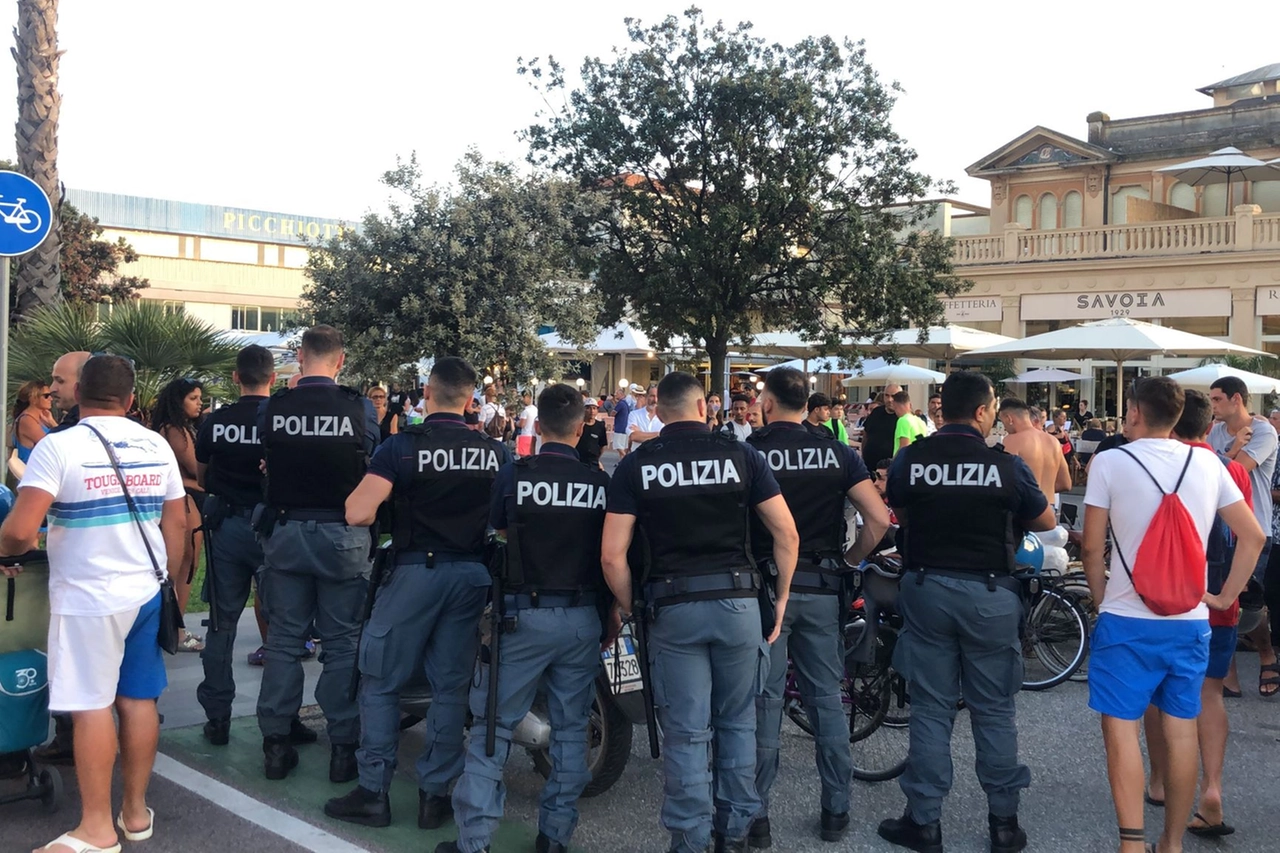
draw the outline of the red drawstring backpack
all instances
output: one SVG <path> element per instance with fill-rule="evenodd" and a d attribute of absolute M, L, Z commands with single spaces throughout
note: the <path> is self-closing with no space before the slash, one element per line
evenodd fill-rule
<path fill-rule="evenodd" d="M 1207 589 L 1207 560 L 1205 547 L 1193 520 L 1177 493 L 1189 467 L 1194 449 L 1188 447 L 1188 456 L 1177 482 L 1170 492 L 1165 492 L 1151 472 L 1128 449 L 1116 448 L 1135 461 L 1162 494 L 1162 499 L 1144 535 L 1131 569 L 1119 547 L 1118 539 L 1113 535 L 1114 547 L 1135 591 L 1150 610 L 1160 616 L 1180 615 L 1195 609 L 1202 601 Z"/>

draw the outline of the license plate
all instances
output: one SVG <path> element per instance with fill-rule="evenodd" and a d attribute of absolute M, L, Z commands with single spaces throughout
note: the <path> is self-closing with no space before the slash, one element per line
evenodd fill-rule
<path fill-rule="evenodd" d="M 614 647 L 603 651 L 601 655 L 609 685 L 615 694 L 627 693 L 641 690 L 643 686 L 639 663 L 632 638 L 623 635 L 618 640 Z M 615 651 L 621 652 L 615 656 Z"/>

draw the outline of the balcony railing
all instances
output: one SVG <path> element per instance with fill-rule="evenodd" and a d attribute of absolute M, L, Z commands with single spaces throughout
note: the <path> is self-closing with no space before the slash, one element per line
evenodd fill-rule
<path fill-rule="evenodd" d="M 1007 225 L 1003 234 L 955 238 L 952 262 L 958 266 L 1125 257 L 1146 257 L 1263 250 L 1280 250 L 1280 214 L 1262 215 L 1255 205 L 1241 205 L 1232 217 L 1191 219 L 1047 231 L 1030 231 L 1017 224 Z"/>

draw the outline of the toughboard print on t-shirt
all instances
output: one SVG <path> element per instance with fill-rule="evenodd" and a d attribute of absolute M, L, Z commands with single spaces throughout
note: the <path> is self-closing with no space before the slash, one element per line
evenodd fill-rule
<path fill-rule="evenodd" d="M 156 595 L 157 583 L 152 563 L 106 450 L 87 424 L 98 429 L 114 449 L 129 492 L 137 506 L 150 546 L 162 570 L 166 564 L 166 551 L 159 524 L 164 502 L 185 497 L 177 460 L 168 443 L 156 433 L 123 417 L 90 417 L 74 428 L 45 437 L 35 448 L 19 488 L 42 489 L 54 498 L 48 516 L 48 542 L 51 611 L 63 615 L 109 615 L 140 606 Z"/>

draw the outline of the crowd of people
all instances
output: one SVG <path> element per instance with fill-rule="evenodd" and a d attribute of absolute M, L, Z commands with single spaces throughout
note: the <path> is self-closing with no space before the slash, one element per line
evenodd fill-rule
<path fill-rule="evenodd" d="M 175 379 L 138 423 L 132 365 L 118 356 L 69 353 L 52 366 L 52 382 L 23 385 L 12 428 L 25 465 L 16 503 L 0 530 L 0 554 L 30 551 L 46 525 L 50 570 L 49 707 L 62 716 L 51 749 L 74 756 L 83 804 L 81 824 L 46 847 L 53 853 L 96 853 L 151 836 L 156 818 L 145 798 L 159 731 L 154 701 L 166 687 L 159 582 L 169 576 L 183 610 L 203 552 L 209 632 L 176 637 L 179 649 L 202 651 L 204 736 L 212 748 L 230 743 L 236 628 L 256 586 L 264 637 L 257 713 L 266 779 L 286 780 L 319 734 L 300 720 L 305 657 L 324 645 L 316 691 L 329 747 L 329 781 L 356 787 L 322 805 L 328 817 L 374 827 L 390 824 L 403 688 L 424 674 L 433 693 L 417 777 L 421 829 L 457 828 L 435 853 L 487 851 L 504 807 L 502 773 L 515 730 L 541 688 L 549 695 L 552 767 L 538 817 L 538 853 L 568 850 L 587 781 L 587 723 L 600 656 L 627 623 L 642 645 L 647 694 L 661 726 L 665 783 L 661 817 L 673 853 L 769 848 L 787 661 L 815 730 L 819 836 L 837 843 L 850 827 L 849 720 L 841 699 L 843 603 L 863 558 L 896 547 L 903 573 L 897 607 L 904 624 L 893 658 L 912 696 L 903 814 L 878 824 L 884 840 L 923 853 L 942 851 L 941 810 L 951 785 L 951 732 L 962 691 L 971 719 L 993 853 L 1016 853 L 1029 843 L 1017 809 L 1032 772 L 1019 761 L 1014 696 L 1021 681 L 1022 601 L 1012 556 L 1022 533 L 1056 527 L 1058 499 L 1081 473 L 1073 443 L 1099 441 L 1088 460 L 1081 557 L 1098 615 L 1089 670 L 1089 706 L 1100 715 L 1122 852 L 1179 853 L 1183 834 L 1230 835 L 1222 798 L 1228 698 L 1242 693 L 1234 663 L 1239 632 L 1259 651 L 1262 697 L 1280 689 L 1280 668 L 1273 650 L 1280 586 L 1275 425 L 1251 413 L 1248 389 L 1223 378 L 1205 396 L 1158 377 L 1135 382 L 1117 442 L 1074 436 L 1071 429 L 1101 429 L 1086 404 L 1050 416 L 1015 398 L 1000 399 L 982 373 L 953 372 L 921 410 L 895 385 L 850 410 L 786 367 L 723 400 L 685 372 L 602 401 L 555 382 L 509 407 L 464 359 L 437 358 L 421 393 L 377 385 L 358 391 L 337 384 L 345 359 L 341 334 L 321 325 L 302 335 L 298 378 L 278 394 L 271 353 L 249 345 L 236 358 L 237 399 L 208 413 L 201 383 Z M 498 609 L 501 643 L 482 655 L 477 627 L 487 605 Z M 1143 803 L 1165 805 L 1165 826 L 1154 848 L 1145 841 Z M 121 810 L 112 810 L 111 779 L 118 750 L 125 788 Z M 601 462 L 609 446 L 622 457 L 610 478 Z M 1151 772 L 1144 766 L 1138 733 L 1145 726 Z M 1005 442 L 990 446 L 997 419 Z"/>

